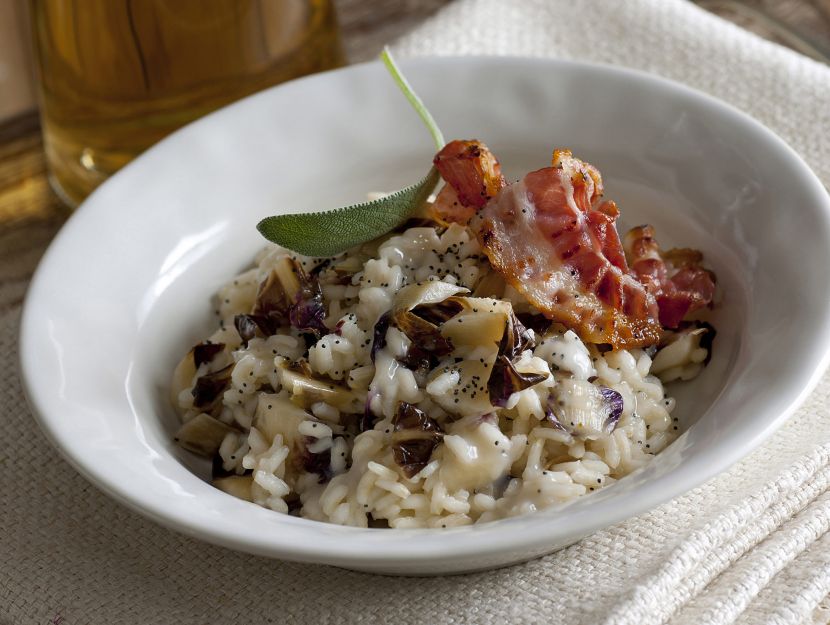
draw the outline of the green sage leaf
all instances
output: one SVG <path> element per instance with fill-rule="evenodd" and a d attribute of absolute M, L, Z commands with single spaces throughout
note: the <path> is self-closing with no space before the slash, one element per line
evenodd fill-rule
<path fill-rule="evenodd" d="M 379 56 L 399 88 L 420 117 L 430 132 L 437 149 L 439 150 L 445 146 L 445 140 L 436 122 L 420 98 L 415 92 L 402 73 L 394 60 L 387 46 Z"/>
<path fill-rule="evenodd" d="M 407 187 L 381 199 L 323 212 L 281 215 L 264 219 L 256 227 L 267 239 L 304 256 L 322 257 L 333 256 L 362 243 L 372 240 L 392 230 L 406 220 L 416 208 L 424 203 L 439 181 L 439 174 L 433 167 L 426 177 L 418 184 Z"/>
<path fill-rule="evenodd" d="M 359 244 L 372 240 L 390 231 L 405 221 L 424 203 L 440 181 L 440 176 L 434 166 L 420 182 L 379 199 L 322 212 L 278 215 L 265 218 L 258 223 L 257 228 L 265 238 L 295 252 L 308 256 L 333 256 Z M 434 119 L 401 72 L 387 48 L 381 53 L 381 59 L 399 88 L 425 124 L 439 150 L 444 146 L 444 138 Z"/>

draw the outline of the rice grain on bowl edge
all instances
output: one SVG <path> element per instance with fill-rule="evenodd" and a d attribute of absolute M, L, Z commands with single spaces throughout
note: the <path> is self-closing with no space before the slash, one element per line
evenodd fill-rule
<path fill-rule="evenodd" d="M 176 438 L 186 448 L 214 459 L 214 485 L 232 494 L 279 512 L 327 522 L 364 527 L 451 527 L 517 515 L 571 500 L 604 487 L 641 467 L 678 436 L 673 399 L 665 394 L 662 382 L 695 377 L 708 357 L 705 328 L 676 332 L 659 348 L 606 350 L 584 342 L 574 332 L 544 318 L 491 267 L 469 227 L 428 223 L 406 228 L 332 258 L 314 259 L 272 245 L 258 256 L 255 267 L 239 275 L 218 292 L 219 329 L 186 356 L 173 373 L 172 399 L 184 422 Z"/>

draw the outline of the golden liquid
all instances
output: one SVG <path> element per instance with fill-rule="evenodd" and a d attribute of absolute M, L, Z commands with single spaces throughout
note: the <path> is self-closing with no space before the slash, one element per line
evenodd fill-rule
<path fill-rule="evenodd" d="M 282 81 L 343 64 L 343 58 L 333 9 L 329 0 L 29 0 L 41 89 L 41 111 L 45 148 L 53 186 L 68 203 L 77 205 L 99 184 L 142 151 L 182 125 L 232 101 Z"/>

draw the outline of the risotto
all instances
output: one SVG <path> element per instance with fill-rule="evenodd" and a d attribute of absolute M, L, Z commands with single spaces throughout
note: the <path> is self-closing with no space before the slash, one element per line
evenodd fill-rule
<path fill-rule="evenodd" d="M 660 307 L 659 337 L 597 341 L 595 327 L 540 306 L 536 294 L 526 292 L 532 278 L 515 279 L 502 258 L 494 258 L 483 222 L 491 205 L 503 205 L 509 186 L 486 197 L 487 209 L 455 219 L 446 211 L 463 196 L 447 174 L 450 203 L 443 191 L 416 219 L 378 239 L 331 258 L 310 258 L 273 245 L 259 254 L 253 267 L 220 288 L 216 300 L 217 330 L 187 354 L 173 374 L 172 397 L 183 423 L 175 438 L 183 447 L 213 459 L 213 484 L 227 492 L 280 513 L 351 526 L 441 528 L 495 520 L 569 501 L 611 484 L 643 466 L 676 438 L 675 400 L 665 392 L 664 382 L 693 379 L 708 360 L 713 329 L 686 316 L 666 325 L 663 312 L 668 283 L 647 283 L 643 262 L 652 233 L 639 228 L 626 248 L 631 266 L 620 272 L 620 294 L 630 278 Z M 700 263 L 691 250 L 675 250 L 658 256 L 671 275 Z M 559 290 L 551 299 L 560 308 L 567 300 Z M 593 292 L 598 301 L 609 302 L 599 286 Z"/>

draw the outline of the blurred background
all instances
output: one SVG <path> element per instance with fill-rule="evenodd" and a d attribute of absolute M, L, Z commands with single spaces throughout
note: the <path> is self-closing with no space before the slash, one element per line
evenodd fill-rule
<path fill-rule="evenodd" d="M 50 238 L 75 206 L 113 172 L 175 128 L 247 94 L 301 75 L 375 58 L 382 47 L 428 18 L 452 0 L 0 0 L 0 264 L 8 253 L 14 255 L 40 237 Z M 789 47 L 822 63 L 830 60 L 830 0 L 695 0 L 696 4 L 766 38 Z"/>

